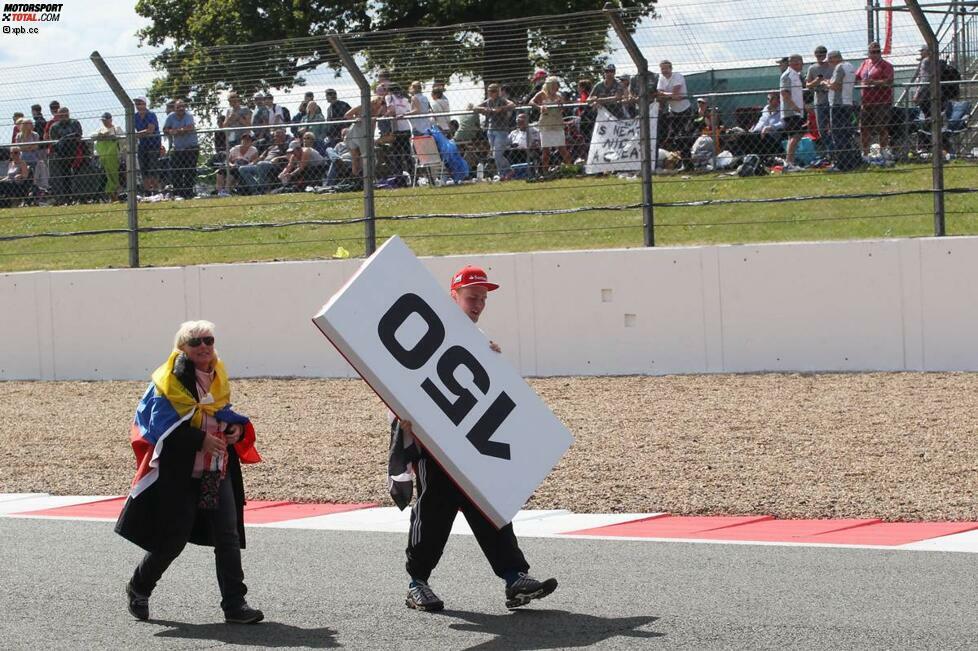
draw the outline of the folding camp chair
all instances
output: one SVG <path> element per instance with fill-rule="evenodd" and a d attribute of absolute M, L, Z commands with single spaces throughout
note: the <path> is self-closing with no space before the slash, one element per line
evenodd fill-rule
<path fill-rule="evenodd" d="M 428 134 L 423 136 L 412 136 L 411 142 L 414 159 L 414 175 L 412 179 L 412 185 L 416 185 L 419 170 L 424 169 L 431 183 L 434 184 L 436 178 L 440 179 L 444 174 L 444 166 L 434 138 Z"/>

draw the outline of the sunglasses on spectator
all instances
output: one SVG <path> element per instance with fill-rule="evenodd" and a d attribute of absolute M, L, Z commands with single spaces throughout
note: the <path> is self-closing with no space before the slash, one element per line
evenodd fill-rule
<path fill-rule="evenodd" d="M 212 346 L 216 339 L 212 336 L 206 336 L 204 337 L 198 337 L 192 338 L 187 341 L 187 345 L 193 348 L 199 347 L 202 343 L 208 346 Z"/>

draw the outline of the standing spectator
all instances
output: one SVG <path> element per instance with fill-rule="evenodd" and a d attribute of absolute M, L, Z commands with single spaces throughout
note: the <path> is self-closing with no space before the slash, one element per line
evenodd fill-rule
<path fill-rule="evenodd" d="M 239 95 L 235 92 L 231 92 L 228 96 L 228 100 L 230 106 L 225 115 L 224 128 L 230 129 L 237 128 L 237 130 L 231 130 L 226 132 L 227 136 L 227 147 L 232 148 L 239 144 L 243 131 L 242 127 L 251 127 L 252 123 L 252 111 L 247 106 L 243 106 Z"/>
<path fill-rule="evenodd" d="M 431 91 L 432 99 L 431 104 L 432 112 L 438 114 L 445 114 L 443 115 L 437 115 L 433 118 L 435 123 L 444 134 L 448 136 L 450 132 L 450 105 L 449 101 L 445 95 L 443 86 L 434 86 Z"/>
<path fill-rule="evenodd" d="M 402 176 L 406 173 L 410 176 L 413 170 L 413 159 L 410 140 L 412 133 L 412 125 L 405 116 L 410 112 L 410 102 L 399 85 L 393 83 L 388 86 L 387 105 L 386 114 L 394 117 L 392 129 L 393 137 L 392 153 L 390 159 L 390 170 L 393 175 Z"/>
<path fill-rule="evenodd" d="M 687 85 L 684 76 L 680 73 L 674 72 L 672 64 L 669 60 L 662 60 L 660 64 L 660 74 L 656 88 L 656 97 L 660 102 L 659 120 L 663 127 L 664 137 L 662 146 L 669 150 L 677 150 L 688 151 L 692 132 L 693 109 L 688 97 Z"/>
<path fill-rule="evenodd" d="M 58 112 L 60 108 L 60 104 L 56 99 L 50 102 L 49 106 L 52 116 L 45 124 L 43 131 L 39 132 L 43 140 L 50 140 L 50 129 L 58 120 Z M 52 146 L 49 150 L 54 148 Z"/>
<path fill-rule="evenodd" d="M 411 128 L 413 135 L 423 135 L 427 134 L 427 130 L 432 126 L 432 118 L 428 116 L 432 112 L 430 100 L 423 92 L 423 84 L 419 81 L 413 81 L 409 88 L 411 97 L 410 102 L 410 109 L 405 115 L 410 117 Z"/>
<path fill-rule="evenodd" d="M 250 191 L 254 189 L 248 178 L 244 177 L 240 172 L 241 168 L 253 165 L 259 157 L 259 152 L 253 144 L 253 136 L 248 132 L 243 132 L 239 144 L 229 150 L 227 164 L 225 168 L 218 170 L 216 178 L 216 188 L 220 197 L 228 197 L 240 178 L 244 180 L 246 188 Z"/>
<path fill-rule="evenodd" d="M 182 322 L 176 334 L 172 352 L 155 373 L 136 410 L 130 429 L 131 446 L 137 460 L 137 472 L 132 482 L 132 488 L 116 524 L 114 532 L 147 551 L 125 587 L 129 612 L 140 621 L 149 619 L 149 599 L 166 570 L 190 542 L 213 547 L 222 609 L 227 623 L 252 624 L 261 621 L 264 613 L 248 606 L 240 552 L 245 546 L 243 515 L 245 494 L 240 464 L 262 461 L 254 445 L 256 433 L 248 418 L 231 410 L 231 385 L 226 369 L 215 350 L 215 325 L 207 321 Z M 192 592 L 201 593 L 204 575 L 191 574 Z"/>
<path fill-rule="evenodd" d="M 486 135 L 481 126 L 479 114 L 475 110 L 473 103 L 467 103 L 466 112 L 459 116 L 458 125 L 453 136 L 460 153 L 471 169 L 477 169 L 478 162 L 482 160 L 488 150 Z"/>
<path fill-rule="evenodd" d="M 95 148 L 106 177 L 106 183 L 104 191 L 113 202 L 118 200 L 120 160 L 126 152 L 123 128 L 113 125 L 112 114 L 106 111 L 101 117 L 102 126 L 93 133 L 91 137 L 95 143 Z"/>
<path fill-rule="evenodd" d="M 299 105 L 295 114 L 290 121 L 293 125 L 299 125 L 305 117 L 307 108 L 309 102 L 314 101 L 314 93 L 310 91 L 306 92 L 303 100 Z M 293 136 L 298 136 L 299 126 L 294 126 L 290 128 Z"/>
<path fill-rule="evenodd" d="M 18 111 L 13 113 L 12 118 L 12 130 L 11 135 L 10 142 L 13 143 L 16 136 L 20 130 L 19 123 L 22 118 L 24 118 L 24 114 Z"/>
<path fill-rule="evenodd" d="M 614 64 L 606 64 L 603 73 L 603 79 L 594 86 L 588 100 L 590 104 L 602 106 L 618 119 L 624 118 L 624 110 L 622 103 L 625 97 L 626 90 L 620 83 L 616 77 L 616 68 Z"/>
<path fill-rule="evenodd" d="M 328 122 L 324 132 L 327 147 L 332 147 L 341 140 L 343 129 L 347 126 L 343 122 L 346 114 L 351 108 L 349 104 L 342 100 L 338 99 L 336 90 L 330 88 L 325 91 L 327 106 L 327 110 L 325 114 L 325 118 Z"/>
<path fill-rule="evenodd" d="M 789 57 L 789 66 L 781 76 L 780 85 L 781 114 L 784 125 L 783 133 L 788 137 L 785 162 L 784 172 L 798 171 L 802 168 L 795 165 L 795 152 L 805 128 L 803 85 L 800 74 L 803 63 L 801 55 L 794 54 Z"/>
<path fill-rule="evenodd" d="M 319 141 L 323 140 L 327 130 L 325 123 L 325 116 L 318 104 L 314 101 L 310 101 L 307 105 L 306 110 L 306 114 L 300 126 L 300 131 L 313 134 L 315 140 Z"/>
<path fill-rule="evenodd" d="M 566 146 L 563 117 L 563 98 L 559 91 L 559 81 L 557 77 L 551 76 L 546 79 L 541 89 L 531 100 L 531 105 L 535 106 L 540 112 L 540 118 L 538 124 L 540 134 L 543 171 L 546 174 L 549 170 L 549 148 L 557 148 L 565 164 L 570 165 L 572 160 Z"/>
<path fill-rule="evenodd" d="M 473 109 L 486 116 L 486 129 L 492 157 L 495 163 L 498 175 L 503 178 L 509 174 L 510 166 L 505 154 L 509 142 L 508 138 L 509 130 L 507 129 L 508 115 L 516 107 L 512 101 L 500 97 L 500 89 L 498 83 L 491 83 L 487 88 L 488 98 Z"/>
<path fill-rule="evenodd" d="M 851 64 L 844 60 L 840 51 L 834 50 L 828 53 L 828 61 L 833 70 L 828 86 L 830 117 L 829 141 L 834 168 L 838 171 L 846 171 L 857 167 L 861 161 L 856 142 L 856 118 L 853 98 L 855 82 L 855 70 Z"/>
<path fill-rule="evenodd" d="M 389 116 L 393 116 L 392 112 L 386 111 L 386 108 L 389 96 L 389 88 L 391 84 L 388 71 L 383 69 L 378 72 L 378 80 L 375 85 L 375 90 L 376 94 L 384 99 L 385 103 L 385 113 Z M 387 143 L 392 142 L 393 134 L 393 120 L 380 120 L 377 125 L 379 136 L 378 143 Z"/>
<path fill-rule="evenodd" d="M 833 67 L 826 62 L 827 50 L 826 46 L 820 45 L 813 50 L 816 62 L 808 68 L 805 83 L 808 90 L 813 91 L 813 100 L 817 127 L 820 143 L 827 144 L 829 127 L 829 106 L 827 84 L 833 73 Z"/>
<path fill-rule="evenodd" d="M 272 134 L 272 142 L 262 153 L 260 158 L 252 164 L 238 166 L 238 172 L 245 186 L 250 192 L 263 193 L 271 183 L 271 179 L 277 177 L 289 162 L 288 138 L 285 130 L 277 127 Z"/>
<path fill-rule="evenodd" d="M 135 134 L 138 140 L 137 151 L 138 163 L 142 178 L 142 183 L 144 190 L 147 194 L 156 194 L 159 190 L 159 180 L 158 171 L 161 146 L 160 128 L 156 114 L 147 110 L 147 99 L 138 96 L 134 101 L 135 112 L 134 119 Z"/>
<path fill-rule="evenodd" d="M 789 57 L 784 56 L 774 61 L 778 65 L 779 71 L 779 77 L 788 69 L 789 63 Z"/>
<path fill-rule="evenodd" d="M 194 185 L 196 180 L 199 149 L 199 144 L 193 117 L 186 109 L 186 103 L 182 100 L 176 100 L 174 107 L 174 112 L 165 119 L 163 132 L 172 138 L 171 162 L 173 173 L 174 194 L 191 199 L 194 195 Z"/>
<path fill-rule="evenodd" d="M 292 122 L 289 110 L 285 107 L 274 103 L 274 97 L 271 93 L 266 91 L 264 94 L 264 103 L 270 114 L 270 125 L 277 125 L 288 124 Z M 311 97 L 312 93 L 307 93 L 310 97 L 310 101 L 312 101 Z"/>
<path fill-rule="evenodd" d="M 931 102 L 930 81 L 932 76 L 931 71 L 931 65 L 928 45 L 925 44 L 920 50 L 916 81 L 920 85 L 915 89 L 913 97 L 913 102 L 919 109 L 922 116 L 926 119 L 930 119 L 931 107 Z M 942 88 L 942 100 L 941 107 L 943 112 L 947 108 L 945 94 Z"/>
<path fill-rule="evenodd" d="M 77 168 L 76 162 L 81 144 L 82 128 L 79 122 L 71 118 L 68 107 L 61 106 L 58 111 L 58 120 L 49 128 L 49 139 L 56 141 L 51 145 L 53 150 L 50 167 L 52 195 L 56 204 L 68 203 L 71 199 L 73 194 L 78 194 L 81 189 L 73 187 L 73 170 Z"/>
<path fill-rule="evenodd" d="M 41 104 L 35 104 L 31 106 L 33 125 L 33 131 L 36 132 L 39 138 L 43 138 L 45 132 L 46 120 L 43 115 Z"/>
<path fill-rule="evenodd" d="M 344 117 L 355 121 L 345 129 L 344 141 L 350 151 L 351 159 L 351 167 L 353 178 L 353 184 L 362 186 L 362 157 L 364 149 L 373 145 L 372 133 L 368 134 L 360 121 L 362 114 L 362 106 L 359 105 L 350 109 Z M 376 94 L 371 99 L 370 110 L 371 119 L 375 119 L 383 114 L 385 109 L 385 99 Z"/>
<path fill-rule="evenodd" d="M 856 72 L 856 79 L 864 84 L 861 96 L 862 104 L 860 115 L 860 136 L 863 156 L 868 156 L 873 135 L 877 135 L 885 159 L 892 160 L 892 155 L 889 149 L 889 127 L 891 122 L 894 72 L 892 64 L 882 58 L 881 48 L 879 42 L 871 42 L 868 47 L 868 57 Z"/>
<path fill-rule="evenodd" d="M 251 131 L 254 136 L 256 146 L 261 147 L 267 141 L 269 134 L 269 129 L 267 128 L 271 123 L 271 118 L 269 109 L 265 104 L 264 93 L 259 92 L 255 94 L 253 99 L 255 106 L 252 116 L 252 125 L 253 129 Z"/>
<path fill-rule="evenodd" d="M 514 105 L 518 105 L 514 97 L 512 87 L 507 84 L 500 84 L 500 93 L 499 95 L 501 99 L 512 101 Z M 518 111 L 514 110 L 506 114 L 507 122 L 506 126 L 509 131 L 516 127 L 516 116 Z M 531 109 L 531 122 L 538 118 L 538 116 L 534 117 L 535 111 Z"/>

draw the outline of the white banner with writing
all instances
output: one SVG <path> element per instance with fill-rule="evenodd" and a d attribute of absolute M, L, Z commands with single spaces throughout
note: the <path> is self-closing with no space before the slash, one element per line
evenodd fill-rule
<path fill-rule="evenodd" d="M 598 106 L 597 119 L 592 133 L 585 170 L 585 174 L 594 174 L 621 171 L 639 171 L 641 166 L 640 125 L 638 118 L 618 119 L 602 106 Z M 658 103 L 653 101 L 650 105 L 650 127 L 653 168 L 657 152 Z"/>

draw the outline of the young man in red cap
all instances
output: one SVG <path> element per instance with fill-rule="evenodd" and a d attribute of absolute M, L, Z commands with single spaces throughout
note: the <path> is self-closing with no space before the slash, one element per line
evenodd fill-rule
<path fill-rule="evenodd" d="M 399 421 L 395 418 L 392 425 L 392 454 L 407 450 L 415 471 L 418 495 L 411 512 L 406 568 L 411 579 L 406 600 L 407 607 L 425 611 L 439 611 L 445 607 L 426 582 L 442 555 L 458 511 L 462 511 L 494 573 L 506 582 L 506 607 L 516 608 L 549 595 L 557 588 L 557 580 L 552 578 L 541 582 L 527 574 L 529 566 L 519 546 L 511 523 L 498 530 L 460 490 L 438 464 L 424 449 L 413 443 L 411 421 Z M 488 292 L 498 289 L 498 284 L 489 282 L 485 270 L 474 266 L 465 266 L 452 277 L 451 297 L 473 322 L 477 323 L 485 308 Z M 395 494 L 394 483 L 409 476 L 399 468 L 398 477 L 392 476 L 391 493 Z M 500 347 L 491 341 L 490 348 L 498 354 Z M 405 504 L 409 499 L 409 494 L 400 504 Z"/>

